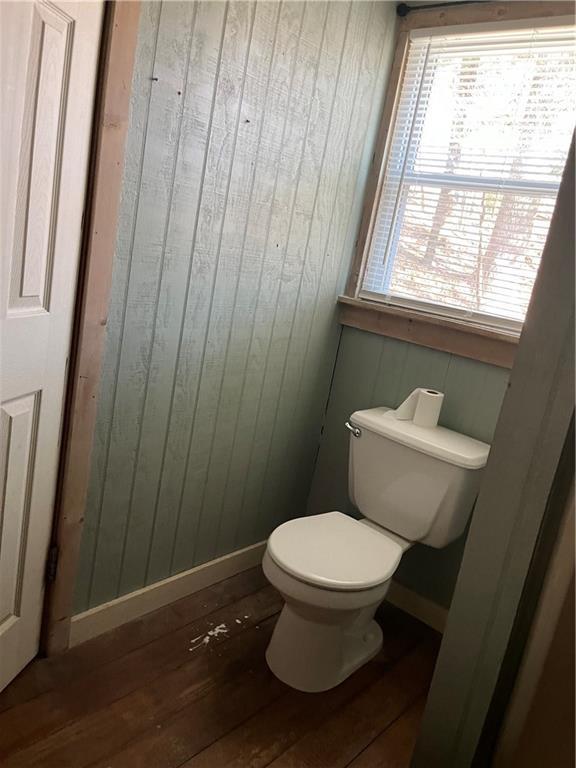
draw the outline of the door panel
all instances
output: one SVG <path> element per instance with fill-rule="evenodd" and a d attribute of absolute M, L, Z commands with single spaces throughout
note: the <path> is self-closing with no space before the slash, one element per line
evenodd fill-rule
<path fill-rule="evenodd" d="M 19 616 L 21 607 L 21 588 L 24 562 L 21 553 L 25 551 L 29 516 L 30 490 L 36 445 L 38 415 L 40 398 L 38 392 L 3 404 L 0 413 L 1 424 L 0 475 L 3 479 L 1 490 L 5 508 L 10 511 L 1 527 L 0 552 L 0 625 Z"/>
<path fill-rule="evenodd" d="M 58 190 L 60 178 L 62 141 L 64 134 L 65 111 L 70 72 L 70 53 L 74 20 L 55 7 L 37 4 L 33 13 L 26 90 L 26 99 L 23 117 L 13 259 L 11 269 L 11 288 L 8 312 L 26 309 L 48 309 L 53 262 L 54 238 L 58 209 Z"/>
<path fill-rule="evenodd" d="M 61 423 L 79 257 L 89 144 L 103 3 L 86 1 L 73 3 L 24 2 L 0 4 L 2 35 L 2 115 L 7 117 L 2 137 L 2 258 L 0 386 L 0 486 L 2 505 L 0 512 L 0 689 L 37 653 L 43 600 L 45 564 L 51 526 L 58 462 Z"/>

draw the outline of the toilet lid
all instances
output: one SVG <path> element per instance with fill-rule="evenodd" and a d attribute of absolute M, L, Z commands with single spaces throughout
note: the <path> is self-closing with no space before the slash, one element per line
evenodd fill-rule
<path fill-rule="evenodd" d="M 335 511 L 291 520 L 276 528 L 268 540 L 268 552 L 277 565 L 300 580 L 333 590 L 353 590 L 366 589 L 381 584 L 389 579 L 397 568 L 403 551 L 401 546 L 383 531 L 377 531 L 339 512 Z"/>

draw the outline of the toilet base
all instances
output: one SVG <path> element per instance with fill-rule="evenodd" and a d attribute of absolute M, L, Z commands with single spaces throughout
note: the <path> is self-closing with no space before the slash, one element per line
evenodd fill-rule
<path fill-rule="evenodd" d="M 279 618 L 266 653 L 266 658 L 269 668 L 281 681 L 298 690 L 306 692 L 320 692 L 335 687 L 378 653 L 383 643 L 382 630 L 372 617 L 380 602 L 358 610 L 343 612 L 310 610 L 308 605 L 286 603 Z"/>

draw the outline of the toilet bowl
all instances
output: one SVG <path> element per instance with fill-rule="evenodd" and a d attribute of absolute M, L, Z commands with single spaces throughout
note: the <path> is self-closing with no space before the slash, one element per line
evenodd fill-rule
<path fill-rule="evenodd" d="M 285 603 L 266 653 L 267 664 L 277 677 L 296 689 L 308 692 L 324 691 L 337 685 L 376 654 L 382 646 L 382 631 L 373 618 L 388 589 L 392 575 L 398 566 L 403 551 L 411 544 L 365 521 L 357 521 L 339 512 L 331 512 L 289 521 L 275 530 L 269 540 L 263 563 L 264 574 L 283 596 Z"/>

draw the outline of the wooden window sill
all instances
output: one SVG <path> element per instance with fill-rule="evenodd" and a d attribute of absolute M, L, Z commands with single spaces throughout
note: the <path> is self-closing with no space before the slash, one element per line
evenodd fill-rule
<path fill-rule="evenodd" d="M 338 296 L 338 320 L 343 325 L 428 347 L 506 368 L 512 368 L 519 337 L 501 331 L 478 327 L 459 321 L 427 314 L 411 310 L 344 296 Z"/>

